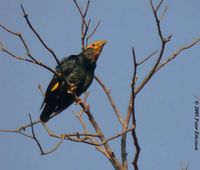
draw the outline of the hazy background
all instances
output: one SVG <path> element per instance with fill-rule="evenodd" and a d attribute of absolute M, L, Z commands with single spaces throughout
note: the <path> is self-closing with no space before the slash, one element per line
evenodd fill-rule
<path fill-rule="evenodd" d="M 200 150 L 194 151 L 194 111 L 195 95 L 200 97 L 200 46 L 198 45 L 184 53 L 163 69 L 159 71 L 137 97 L 136 104 L 137 133 L 139 142 L 141 146 L 141 152 L 139 160 L 139 167 L 143 170 L 179 170 L 183 167 L 188 165 L 190 170 L 198 170 L 200 166 Z M 112 95 L 123 116 L 126 114 L 130 91 L 130 85 L 133 69 L 132 64 L 131 47 L 135 47 L 138 61 L 140 61 L 154 51 L 160 49 L 160 43 L 154 18 L 150 6 L 149 0 L 129 0 L 123 1 L 109 0 L 91 1 L 89 16 L 92 20 L 91 27 L 92 29 L 100 18 L 101 23 L 95 35 L 90 41 L 104 39 L 108 41 L 99 59 L 96 73 L 108 87 L 112 89 Z M 49 0 L 25 0 L 21 1 L 5 0 L 0 0 L 0 23 L 18 32 L 22 32 L 34 56 L 41 61 L 54 68 L 56 64 L 53 58 L 43 47 L 27 26 L 19 4 L 23 3 L 31 21 L 37 31 L 60 58 L 73 54 L 77 54 L 81 52 L 80 31 L 81 18 L 72 0 L 61 0 L 57 1 Z M 37 146 L 33 141 L 16 134 L 0 133 L 0 169 L 5 170 L 24 169 L 33 170 L 54 169 L 65 170 L 76 170 L 80 169 L 91 170 L 114 169 L 109 161 L 92 146 L 65 141 L 57 151 L 47 156 L 41 156 Z M 43 99 L 37 87 L 40 83 L 45 90 L 52 76 L 50 72 L 38 66 L 15 60 L 0 52 L 0 104 L 1 108 L 0 119 L 0 129 L 14 129 L 29 122 L 28 113 L 31 113 L 33 119 L 38 120 L 40 113 L 39 109 Z M 163 7 L 167 4 L 168 10 L 162 23 L 164 37 L 173 34 L 171 42 L 169 42 L 164 55 L 165 59 L 176 50 L 200 36 L 200 14 L 199 10 L 200 0 L 166 0 Z M 91 110 L 106 136 L 110 136 L 122 130 L 100 86 L 94 81 L 89 89 L 90 93 L 88 101 L 91 105 Z M 80 106 L 73 105 L 48 123 L 50 128 L 58 134 L 76 132 L 82 130 L 79 122 L 71 112 L 80 110 Z M 0 40 L 6 48 L 21 56 L 26 55 L 21 42 L 11 35 L 0 29 Z M 36 134 L 45 150 L 50 149 L 58 140 L 49 137 L 41 126 L 35 126 Z M 149 70 L 153 63 L 153 59 L 139 68 L 138 81 L 140 81 Z M 133 158 L 134 149 L 131 136 L 129 136 L 127 148 L 129 161 Z M 111 142 L 112 149 L 120 156 L 120 138 Z M 77 0 L 84 7 L 87 1 Z"/>

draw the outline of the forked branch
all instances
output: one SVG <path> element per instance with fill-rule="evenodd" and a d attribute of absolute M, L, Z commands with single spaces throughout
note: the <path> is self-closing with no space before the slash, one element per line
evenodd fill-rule
<path fill-rule="evenodd" d="M 98 28 L 100 24 L 100 19 L 97 23 L 92 32 L 88 35 L 88 32 L 90 27 L 91 19 L 90 19 L 87 21 L 86 19 L 90 4 L 90 0 L 87 0 L 87 4 L 85 9 L 84 11 L 82 10 L 81 9 L 76 0 L 73 0 L 73 1 L 75 5 L 78 10 L 81 17 L 82 22 L 81 27 L 81 42 L 82 50 L 83 50 L 87 47 L 89 39 L 94 35 L 97 30 L 97 28 Z"/>

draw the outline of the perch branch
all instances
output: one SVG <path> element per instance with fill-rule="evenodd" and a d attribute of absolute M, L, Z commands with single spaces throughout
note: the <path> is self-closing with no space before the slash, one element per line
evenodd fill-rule
<path fill-rule="evenodd" d="M 84 104 L 81 100 L 82 99 L 78 98 L 75 94 L 75 101 L 80 104 L 80 105 L 88 117 L 90 122 L 91 122 L 92 125 L 96 132 L 99 136 L 99 138 L 103 144 L 106 140 L 106 139 L 98 124 L 97 123 L 90 110 L 90 106 L 88 104 Z M 107 153 L 108 154 L 113 165 L 116 169 L 122 170 L 122 166 L 118 159 L 116 157 L 114 153 L 108 143 L 106 143 L 102 146 L 104 146 Z"/>

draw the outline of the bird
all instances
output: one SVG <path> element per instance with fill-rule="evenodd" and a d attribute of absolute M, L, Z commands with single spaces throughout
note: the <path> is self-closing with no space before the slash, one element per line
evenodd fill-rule
<path fill-rule="evenodd" d="M 56 66 L 55 71 L 59 74 L 54 74 L 52 79 L 49 84 L 46 90 L 43 102 L 40 109 L 43 111 L 41 111 L 40 120 L 45 123 L 52 117 L 60 113 L 66 109 L 75 102 L 74 94 L 79 97 L 83 93 L 87 90 L 92 83 L 96 66 L 97 61 L 104 47 L 107 42 L 106 40 L 99 40 L 95 41 L 86 47 L 80 54 L 76 55 L 71 55 L 62 59 L 59 65 Z"/>

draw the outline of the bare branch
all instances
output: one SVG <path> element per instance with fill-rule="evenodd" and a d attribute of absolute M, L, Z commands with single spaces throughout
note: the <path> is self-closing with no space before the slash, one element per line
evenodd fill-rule
<path fill-rule="evenodd" d="M 129 102 L 127 113 L 125 120 L 124 126 L 125 130 L 128 126 L 130 120 L 131 114 L 133 114 L 134 103 L 135 97 L 135 84 L 137 80 L 137 67 L 138 65 L 136 59 L 135 50 L 136 49 L 132 48 L 132 52 L 133 64 L 133 75 L 131 85 L 131 93 L 130 97 Z M 134 119 L 134 122 L 131 123 L 135 124 L 135 121 Z M 134 114 L 133 117 L 135 119 L 135 116 Z"/>
<path fill-rule="evenodd" d="M 160 7 L 161 6 L 164 0 L 161 0 L 155 9 L 155 12 L 157 12 L 159 9 Z M 152 3 L 152 2 L 151 2 Z M 153 4 L 152 5 L 153 5 Z"/>
<path fill-rule="evenodd" d="M 94 77 L 95 79 L 100 85 L 104 91 L 113 109 L 118 119 L 122 126 L 123 126 L 123 119 L 114 101 L 110 93 L 111 91 L 107 89 L 103 82 L 95 75 Z"/>
<path fill-rule="evenodd" d="M 67 140 L 73 141 L 76 142 L 84 143 L 95 146 L 100 146 L 105 145 L 109 142 L 127 133 L 131 131 L 136 127 L 134 126 L 133 126 L 130 128 L 126 130 L 116 134 L 113 136 L 106 139 L 105 137 L 105 140 L 103 142 L 99 143 L 95 142 L 90 142 L 86 140 L 90 139 L 87 137 L 96 137 L 102 139 L 100 138 L 102 137 L 97 134 L 78 133 L 68 134 L 62 134 L 60 135 L 56 134 L 50 130 L 47 126 L 47 124 L 43 124 L 44 127 L 49 135 L 50 136 L 56 138 Z"/>
<path fill-rule="evenodd" d="M 99 136 L 99 137 L 103 144 L 104 142 L 105 140 L 106 142 L 106 139 L 102 131 L 97 123 L 90 110 L 90 106 L 88 104 L 84 104 L 81 100 L 81 99 L 76 96 L 75 95 L 75 100 L 82 108 L 88 117 L 90 122 L 91 122 L 92 125 L 96 132 Z M 110 158 L 113 165 L 116 169 L 122 170 L 122 166 L 118 159 L 116 157 L 114 153 L 108 143 L 106 143 L 102 146 L 104 146 L 106 151 Z"/>
<path fill-rule="evenodd" d="M 64 140 L 65 139 L 62 139 L 59 141 L 58 142 L 54 147 L 51 147 L 53 148 L 48 151 L 44 152 L 44 155 L 46 155 L 50 154 L 54 152 L 60 147 Z"/>
<path fill-rule="evenodd" d="M 45 96 L 45 94 L 43 90 L 42 89 L 41 85 L 39 83 L 38 88 L 41 93 L 44 98 Z"/>
<path fill-rule="evenodd" d="M 43 39 L 42 39 L 38 33 L 34 28 L 28 18 L 28 14 L 26 13 L 24 8 L 22 4 L 21 3 L 21 8 L 23 12 L 24 16 L 25 19 L 28 25 L 33 32 L 41 43 L 49 53 L 51 53 L 57 63 L 58 66 L 61 72 L 61 75 L 65 83 L 68 84 L 68 83 L 65 78 L 64 75 L 64 73 L 60 63 L 57 56 L 53 50 L 47 46 Z"/>
<path fill-rule="evenodd" d="M 28 57 L 29 56 L 36 64 L 37 62 L 37 60 L 33 57 L 32 56 L 27 44 L 25 41 L 25 40 L 22 35 L 22 33 L 16 32 L 13 31 L 7 28 L 1 24 L 0 25 L 1 29 L 2 28 L 9 33 L 13 35 L 18 37 L 21 41 L 22 42 L 24 47 L 26 49 L 26 53 Z"/>
<path fill-rule="evenodd" d="M 82 12 L 82 11 L 78 4 L 76 0 L 73 0 L 74 3 L 79 12 L 79 15 L 80 13 L 82 19 L 81 34 L 81 38 L 82 50 L 86 49 L 85 48 L 85 38 L 87 34 L 91 20 L 89 20 L 88 23 L 85 19 L 89 8 L 90 2 L 90 0 L 87 1 L 87 5 L 85 11 L 86 12 Z"/>
<path fill-rule="evenodd" d="M 127 133 L 125 134 L 123 134 L 121 138 L 121 156 L 122 166 L 127 170 L 128 170 L 128 165 L 127 154 L 128 156 L 126 149 L 126 144 L 127 140 L 126 142 L 127 138 Z"/>
<path fill-rule="evenodd" d="M 154 15 L 154 17 L 156 21 L 158 31 L 161 41 L 165 41 L 163 37 L 160 25 L 160 20 L 158 18 L 157 11 L 161 4 L 162 4 L 163 0 L 161 0 L 157 8 L 154 7 L 152 0 L 150 0 L 151 7 Z"/>
<path fill-rule="evenodd" d="M 157 59 L 154 65 L 151 69 L 148 74 L 140 84 L 135 90 L 135 94 L 137 94 L 146 84 L 152 77 L 154 74 L 158 65 L 159 65 L 161 60 L 163 56 L 167 41 L 168 42 L 169 42 L 172 36 L 173 35 L 171 35 L 166 38 L 164 38 L 162 32 L 159 19 L 158 20 L 157 12 L 154 7 L 153 2 L 152 4 L 152 0 L 150 0 L 151 7 L 154 14 L 154 16 L 156 23 L 158 32 L 161 42 L 161 49 Z"/>
<path fill-rule="evenodd" d="M 30 114 L 29 113 L 29 117 L 31 125 L 31 130 L 33 139 L 37 144 L 39 148 L 42 155 L 44 155 L 43 149 L 42 149 L 41 145 L 36 137 L 34 130 L 32 119 Z"/>
<path fill-rule="evenodd" d="M 134 124 L 131 128 L 116 134 L 116 135 L 113 136 L 107 139 L 107 140 L 100 144 L 98 145 L 103 145 L 108 142 L 117 138 L 124 135 L 125 134 L 126 134 L 136 128 L 135 127 Z"/>
<path fill-rule="evenodd" d="M 18 60 L 26 61 L 27 62 L 38 65 L 48 70 L 54 74 L 58 75 L 59 76 L 57 72 L 56 72 L 48 66 L 42 63 L 33 57 L 24 38 L 23 39 L 22 33 L 15 32 L 6 27 L 1 24 L 0 25 L 1 29 L 2 28 L 9 33 L 13 35 L 18 37 L 22 43 L 26 51 L 26 55 L 31 59 L 25 59 L 27 58 L 20 57 L 14 54 L 10 51 L 2 46 L 4 45 L 2 43 L 1 47 L 1 51 L 4 52 L 10 56 Z"/>
<path fill-rule="evenodd" d="M 140 153 L 140 148 L 138 138 L 136 133 L 136 121 L 135 114 L 136 116 L 135 109 L 135 86 L 137 78 L 136 76 L 137 74 L 137 66 L 135 50 L 136 49 L 132 48 L 132 52 L 133 62 L 134 70 L 132 80 L 131 87 L 132 93 L 131 95 L 132 99 L 130 99 L 129 106 L 128 114 L 133 113 L 132 114 L 132 126 L 135 126 L 134 130 L 133 128 L 132 131 L 132 135 L 134 143 L 136 149 L 134 157 L 132 164 L 133 164 L 135 170 L 138 170 L 138 161 Z M 128 124 L 130 118 L 130 117 L 131 116 L 127 115 L 126 121 L 128 121 L 128 122 L 125 122 Z"/>
<path fill-rule="evenodd" d="M 78 10 L 80 15 L 81 15 L 82 19 L 82 21 L 87 29 L 88 25 L 86 21 L 85 22 L 85 18 L 87 14 L 90 2 L 89 1 L 91 0 L 88 0 L 85 12 L 84 11 L 84 15 L 78 4 L 76 0 L 73 0 L 74 3 Z"/>
<path fill-rule="evenodd" d="M 23 131 L 21 130 L 25 131 L 25 129 L 30 127 L 39 123 L 41 123 L 41 121 L 39 120 L 37 121 L 35 121 L 31 123 L 24 125 L 18 128 L 17 131 Z"/>
<path fill-rule="evenodd" d="M 92 32 L 93 33 L 89 33 L 91 34 L 87 36 L 86 41 L 86 46 L 88 46 L 88 42 L 90 38 L 94 35 L 99 26 L 101 22 L 100 19 L 97 24 Z"/>
<path fill-rule="evenodd" d="M 17 56 L 13 53 L 4 48 L 2 48 L 2 52 L 4 52 L 15 59 L 23 61 L 34 64 L 38 65 L 44 68 L 57 75 L 58 75 L 55 71 L 46 65 L 40 62 L 39 61 L 35 62 L 29 59 L 24 58 L 19 56 Z"/>
<path fill-rule="evenodd" d="M 132 163 L 135 169 L 136 170 L 140 169 L 138 167 L 138 162 L 141 149 L 138 141 L 137 135 L 135 130 L 136 129 L 132 130 L 132 133 L 134 144 L 136 148 L 136 150 L 133 162 Z"/>
<path fill-rule="evenodd" d="M 164 63 L 159 64 L 155 71 L 156 72 L 160 70 L 161 68 L 174 59 L 184 51 L 188 49 L 189 49 L 194 46 L 200 42 L 200 38 L 199 38 L 195 40 L 189 44 L 182 47 L 171 55 L 171 56 L 167 58 L 168 59 L 163 62 Z"/>
<path fill-rule="evenodd" d="M 15 130 L 0 130 L 1 133 L 17 133 L 29 138 L 33 139 L 33 137 L 32 136 L 25 133 L 17 129 Z"/>
<path fill-rule="evenodd" d="M 139 65 L 137 66 L 141 65 L 147 61 L 155 55 L 158 51 L 157 50 L 155 51 L 148 56 L 143 59 L 143 60 L 136 64 Z"/>
<path fill-rule="evenodd" d="M 67 135 L 69 134 L 64 134 L 58 135 L 54 133 L 48 128 L 46 124 L 43 123 L 43 125 L 47 132 L 49 136 L 60 139 L 65 140 L 69 140 L 74 142 L 85 143 L 87 144 L 96 146 L 96 143 L 88 141 L 88 134 L 82 134 L 83 137 L 80 136 L 79 133 L 73 134 Z M 97 135 L 95 135 L 89 134 L 90 138 L 92 135 L 93 137 Z"/>
<path fill-rule="evenodd" d="M 29 124 L 22 126 L 21 127 L 16 129 L 17 130 L 0 130 L 0 132 L 5 133 L 16 133 L 22 135 L 35 141 L 37 145 L 39 148 L 41 155 L 46 155 L 51 153 L 57 150 L 60 145 L 62 144 L 63 140 L 59 141 L 53 148 L 46 152 L 45 153 L 41 145 L 36 137 L 34 129 L 34 125 L 36 125 L 36 124 L 41 122 L 42 121 L 37 121 L 33 122 L 31 117 L 29 113 L 30 124 Z M 28 128 L 31 127 L 31 131 L 32 135 L 30 135 L 24 132 L 26 129 L 27 128 Z"/>
<path fill-rule="evenodd" d="M 89 30 L 90 22 L 91 24 L 91 20 L 90 18 L 87 22 L 86 19 L 86 18 L 88 11 L 90 3 L 90 0 L 87 0 L 87 4 L 84 13 L 81 9 L 76 0 L 73 0 L 74 3 L 79 12 L 79 13 L 81 16 L 82 21 L 81 28 L 81 42 L 82 50 L 86 49 L 84 48 L 87 47 L 89 39 L 94 35 L 98 27 L 99 27 L 100 22 L 99 20 L 93 31 L 88 35 L 87 35 Z"/>
<path fill-rule="evenodd" d="M 83 128 L 83 130 L 85 134 L 89 134 L 89 129 L 88 131 L 87 125 L 83 119 L 83 118 L 82 116 L 84 111 L 83 110 L 82 108 L 80 112 L 75 114 L 75 115 L 79 120 Z M 96 149 L 104 155 L 111 161 L 109 156 L 104 148 L 100 146 L 95 146 Z M 98 141 L 94 138 L 90 136 L 87 136 L 88 140 L 94 143 L 98 144 Z M 83 101 L 85 105 L 89 94 L 89 92 L 85 92 L 84 98 Z"/>
<path fill-rule="evenodd" d="M 84 14 L 83 15 L 85 19 L 86 16 L 89 8 L 90 2 L 90 0 L 88 0 L 87 3 Z"/>

